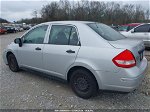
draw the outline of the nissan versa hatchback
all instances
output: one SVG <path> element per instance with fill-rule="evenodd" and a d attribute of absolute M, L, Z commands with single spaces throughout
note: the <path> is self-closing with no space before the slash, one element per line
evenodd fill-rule
<path fill-rule="evenodd" d="M 22 68 L 28 68 L 51 75 L 64 79 L 68 81 L 72 89 L 76 94 L 78 96 L 86 99 L 96 95 L 98 90 L 111 90 L 118 91 L 129 92 L 137 88 L 141 82 L 143 78 L 147 68 L 147 61 L 144 56 L 144 45 L 142 41 L 135 41 L 129 40 L 125 37 L 113 29 L 106 25 L 101 23 L 81 21 L 58 21 L 56 22 L 49 22 L 40 24 L 32 28 L 19 38 L 16 38 L 6 49 L 3 54 L 4 61 L 9 67 L 13 72 L 17 72 Z"/>

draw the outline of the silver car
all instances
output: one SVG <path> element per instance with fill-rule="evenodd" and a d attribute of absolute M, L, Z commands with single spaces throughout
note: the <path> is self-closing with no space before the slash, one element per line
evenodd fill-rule
<path fill-rule="evenodd" d="M 145 23 L 147 24 L 142 24 L 132 29 L 127 32 L 119 32 L 121 33 L 125 36 L 129 38 L 129 39 L 138 40 L 143 40 L 145 45 L 145 47 L 149 47 L 150 49 L 150 23 Z"/>
<path fill-rule="evenodd" d="M 144 56 L 144 45 L 142 41 L 133 41 L 129 40 L 113 29 L 106 25 L 101 23 L 80 21 L 58 21 L 56 22 L 49 22 L 40 24 L 32 28 L 19 38 L 16 38 L 6 49 L 3 54 L 4 61 L 9 67 L 13 72 L 17 72 L 22 68 L 28 68 L 51 75 L 67 80 L 70 85 L 72 89 L 78 96 L 86 99 L 96 95 L 98 90 L 111 90 L 118 91 L 129 92 L 137 88 L 141 82 L 143 78 L 147 68 L 147 60 Z"/>

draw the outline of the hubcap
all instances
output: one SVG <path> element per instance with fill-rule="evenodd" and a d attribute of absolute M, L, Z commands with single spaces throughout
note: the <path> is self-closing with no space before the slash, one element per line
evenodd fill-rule
<path fill-rule="evenodd" d="M 80 77 L 76 79 L 78 80 L 75 81 L 75 86 L 78 90 L 82 91 L 86 91 L 89 87 L 89 85 L 87 79 L 84 77 Z"/>

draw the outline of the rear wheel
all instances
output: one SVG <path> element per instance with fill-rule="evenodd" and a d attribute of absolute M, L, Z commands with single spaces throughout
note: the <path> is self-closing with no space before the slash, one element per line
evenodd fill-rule
<path fill-rule="evenodd" d="M 15 72 L 19 71 L 19 67 L 16 59 L 14 55 L 15 54 L 10 53 L 12 54 L 9 54 L 7 58 L 9 67 L 11 70 L 11 71 Z"/>
<path fill-rule="evenodd" d="M 78 96 L 82 98 L 87 99 L 91 97 L 96 95 L 98 90 L 98 87 L 97 82 L 95 78 L 92 73 L 91 73 L 88 71 L 84 69 L 79 69 L 75 71 L 74 71 L 71 76 L 70 79 L 70 84 L 72 89 L 76 94 Z"/>

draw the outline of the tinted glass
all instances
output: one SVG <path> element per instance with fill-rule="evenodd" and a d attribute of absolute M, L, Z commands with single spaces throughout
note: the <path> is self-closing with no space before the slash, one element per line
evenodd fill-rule
<path fill-rule="evenodd" d="M 73 27 L 72 26 L 71 32 L 69 45 L 78 45 L 78 35 L 75 28 Z"/>
<path fill-rule="evenodd" d="M 150 28 L 150 25 L 148 24 L 144 25 L 142 25 L 134 29 L 134 32 L 148 32 Z"/>
<path fill-rule="evenodd" d="M 119 26 L 118 31 L 127 31 L 128 30 L 128 26 Z"/>
<path fill-rule="evenodd" d="M 128 31 L 134 28 L 136 26 L 129 26 L 128 29 Z"/>
<path fill-rule="evenodd" d="M 63 45 L 76 45 L 78 41 L 77 33 L 75 28 L 71 26 L 59 25 L 53 25 L 51 28 L 51 30 L 49 38 L 49 42 L 50 44 Z"/>
<path fill-rule="evenodd" d="M 90 24 L 86 24 L 97 33 L 103 38 L 106 40 L 110 41 L 114 41 L 126 38 L 127 37 L 125 37 L 118 32 L 116 31 L 112 28 L 104 24 L 96 23 L 88 23 Z"/>
<path fill-rule="evenodd" d="M 37 27 L 35 29 L 31 30 L 28 34 L 24 36 L 23 41 L 23 43 L 28 43 L 41 44 L 43 43 L 45 36 L 48 26 L 49 25 L 45 25 Z"/>

